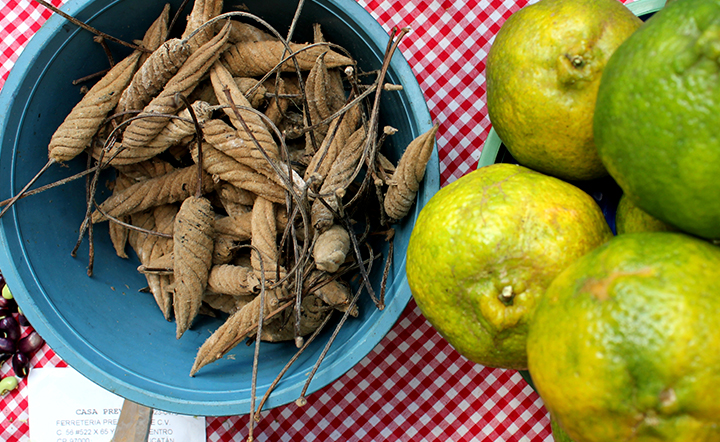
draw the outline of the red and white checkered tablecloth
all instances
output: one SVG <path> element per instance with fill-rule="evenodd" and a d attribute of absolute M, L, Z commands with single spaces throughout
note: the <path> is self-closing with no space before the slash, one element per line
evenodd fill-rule
<path fill-rule="evenodd" d="M 367 441 L 552 441 L 548 415 L 541 400 L 517 372 L 483 367 L 468 361 L 457 353 L 424 319 L 412 300 L 392 330 L 372 352 L 340 379 L 308 397 L 308 403 L 304 408 L 292 404 L 266 411 L 254 430 L 257 441 Z M 491 128 L 486 106 L 485 59 L 493 37 L 511 14 L 527 4 L 529 0 L 358 0 L 387 31 L 394 26 L 411 27 L 413 32 L 403 40 L 400 49 L 409 62 L 426 97 L 433 120 L 440 124 L 438 142 L 442 186 L 476 168 L 481 148 Z M 24 45 L 52 13 L 31 0 L 0 0 L 0 89 Z M 29 441 L 27 388 L 25 379 L 18 389 L 0 399 L 0 441 Z M 247 438 L 248 416 L 207 417 L 207 442 L 243 441 Z M 33 366 L 65 366 L 64 362 L 46 346 L 33 357 Z M 0 370 L 0 377 L 11 371 L 6 363 Z M 66 0 L 52 0 L 53 5 L 59 6 Z"/>

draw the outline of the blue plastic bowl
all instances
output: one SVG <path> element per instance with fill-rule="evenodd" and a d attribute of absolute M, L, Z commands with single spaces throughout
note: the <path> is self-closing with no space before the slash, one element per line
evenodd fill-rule
<path fill-rule="evenodd" d="M 249 414 L 253 347 L 240 344 L 228 356 L 202 369 L 194 378 L 188 375 L 198 347 L 222 322 L 208 317 L 198 321 L 179 341 L 175 337 L 175 324 L 165 320 L 149 294 L 139 292 L 147 283 L 137 271 L 138 259 L 121 260 L 114 254 L 105 223 L 95 226 L 95 275 L 87 277 L 87 238 L 75 258 L 71 257 L 85 209 L 83 179 L 19 201 L 0 221 L 0 269 L 29 320 L 56 353 L 85 376 L 113 393 L 153 408 L 182 414 L 216 416 Z M 80 97 L 79 86 L 73 86 L 71 81 L 106 68 L 106 56 L 90 34 L 55 15 L 38 31 L 19 58 L 0 94 L 0 201 L 12 197 L 47 163 L 47 146 L 51 135 Z M 396 228 L 394 264 L 388 280 L 385 309 L 379 312 L 367 295 L 360 298 L 360 317 L 348 319 L 311 383 L 308 394 L 336 380 L 369 353 L 389 331 L 411 298 L 404 271 L 407 242 L 420 209 L 439 188 L 439 165 L 436 151 L 431 159 L 413 212 Z M 312 23 L 319 22 L 327 39 L 348 49 L 365 71 L 379 69 L 389 36 L 369 14 L 353 0 L 315 0 L 306 2 L 294 41 L 312 41 Z M 390 124 L 400 130 L 385 146 L 387 155 L 395 161 L 410 141 L 431 128 L 432 121 L 422 92 L 406 60 L 396 52 L 388 73 L 388 81 L 403 85 L 403 91 L 383 94 L 380 125 Z M 166 3 L 143 0 L 69 0 L 64 11 L 109 34 L 127 41 L 139 39 Z M 310 371 L 326 343 L 332 328 L 328 328 L 288 371 L 268 401 L 265 409 L 289 403 L 298 398 Z M 260 398 L 296 350 L 294 344 L 262 344 L 257 394 Z M 281 0 L 244 0 L 250 10 L 286 34 L 294 9 Z M 85 158 L 75 160 L 62 167 L 55 165 L 44 174 L 37 185 L 49 183 L 85 169 Z M 375 287 L 379 289 L 382 265 L 376 265 L 372 275 Z M 129 53 L 127 49 L 110 43 L 117 59 Z M 181 0 L 170 0 L 174 13 Z"/>

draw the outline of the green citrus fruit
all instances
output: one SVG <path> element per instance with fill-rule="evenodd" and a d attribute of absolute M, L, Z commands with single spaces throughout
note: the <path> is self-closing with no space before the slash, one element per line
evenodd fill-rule
<path fill-rule="evenodd" d="M 592 124 L 597 91 L 604 66 L 616 48 L 641 25 L 642 21 L 617 0 L 541 0 L 514 13 L 503 25 L 489 51 L 486 67 L 488 113 L 493 126 L 510 153 L 523 165 L 566 180 L 585 180 L 607 175 L 605 168 L 597 154 L 593 138 Z"/>
<path fill-rule="evenodd" d="M 576 259 L 609 239 L 612 235 L 599 207 L 590 196 L 573 185 L 518 165 L 495 164 L 474 171 L 441 189 L 422 210 L 409 240 L 406 273 L 413 296 L 425 317 L 455 349 L 470 360 L 491 367 L 526 369 L 525 342 L 528 324 L 538 300 L 554 277 Z"/>
<path fill-rule="evenodd" d="M 716 286 L 720 278 L 720 249 L 706 241 L 679 232 L 644 232 L 619 235 L 589 253 L 564 270 L 551 284 L 536 310 L 528 335 L 527 346 L 529 369 L 536 388 L 549 412 L 575 442 L 707 442 L 720 440 L 720 405 L 716 393 L 720 384 L 720 332 L 717 327 L 720 317 L 720 300 Z"/>
<path fill-rule="evenodd" d="M 598 93 L 594 124 L 596 145 L 602 160 L 610 174 L 639 207 L 654 217 L 689 233 L 711 239 L 720 238 L 720 205 L 717 198 L 720 193 L 720 119 L 720 0 L 677 0 L 656 13 L 615 52 L 606 66 Z"/>
<path fill-rule="evenodd" d="M 555 419 L 551 417 L 551 431 L 553 436 L 554 442 L 574 442 L 560 426 Z"/>
<path fill-rule="evenodd" d="M 677 229 L 658 219 L 650 215 L 641 209 L 624 193 L 620 198 L 617 208 L 615 220 L 616 224 L 616 230 L 618 234 L 642 232 L 661 231 L 676 231 Z"/>

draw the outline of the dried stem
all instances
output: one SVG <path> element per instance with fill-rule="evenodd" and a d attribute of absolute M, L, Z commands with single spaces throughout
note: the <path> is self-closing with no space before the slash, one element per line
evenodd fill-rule
<path fill-rule="evenodd" d="M 252 417 L 256 422 L 260 422 L 260 414 L 259 414 L 268 398 L 282 378 L 289 369 L 322 331 L 333 315 L 329 313 L 318 328 L 306 339 L 304 343 L 286 364 L 271 384 L 259 404 L 256 410 L 252 413 Z"/>
<path fill-rule="evenodd" d="M 55 164 L 56 160 L 50 159 L 48 161 L 41 169 L 21 190 L 18 194 L 13 197 L 8 201 L 6 206 L 0 213 L 0 218 L 20 199 L 45 171 L 47 171 L 51 165 Z M 5 203 L 5 201 L 2 202 Z"/>
<path fill-rule="evenodd" d="M 130 48 L 149 53 L 151 51 L 141 46 L 123 41 L 98 30 L 73 17 L 44 0 L 33 0 L 41 5 L 49 9 L 53 12 L 61 16 L 72 23 L 78 26 L 106 39 Z"/>
<path fill-rule="evenodd" d="M 331 346 L 338 334 L 341 328 L 349 316 L 352 309 L 356 304 L 362 291 L 362 287 L 359 287 L 352 299 L 347 310 L 344 313 L 325 346 L 309 375 L 306 381 L 299 397 L 296 401 L 297 404 L 301 406 L 307 403 L 307 401 L 305 397 L 310 384 L 322 361 L 328 352 Z M 372 265 L 372 259 L 369 263 L 370 268 Z"/>
<path fill-rule="evenodd" d="M 259 354 L 264 314 L 265 313 L 264 308 L 260 308 L 258 314 L 257 334 L 256 337 L 252 371 L 251 390 L 251 402 L 250 407 L 251 413 L 255 408 L 257 375 L 259 360 Z M 255 246 L 249 246 L 258 256 L 258 261 L 260 268 L 260 305 L 265 306 L 266 284 L 264 266 L 262 254 Z M 248 440 L 252 442 L 253 438 L 254 419 L 250 418 L 249 421 L 249 433 Z"/>

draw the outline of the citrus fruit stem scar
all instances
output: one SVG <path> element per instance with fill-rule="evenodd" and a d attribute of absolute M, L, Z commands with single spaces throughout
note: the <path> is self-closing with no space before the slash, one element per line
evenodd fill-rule
<path fill-rule="evenodd" d="M 515 295 L 513 292 L 512 286 L 505 286 L 502 290 L 499 296 L 500 301 L 504 304 L 509 306 L 513 304 L 513 299 Z"/>
<path fill-rule="evenodd" d="M 584 60 L 582 56 L 578 55 L 570 56 L 568 54 L 568 58 L 573 66 L 577 68 L 581 68 L 584 64 Z"/>

